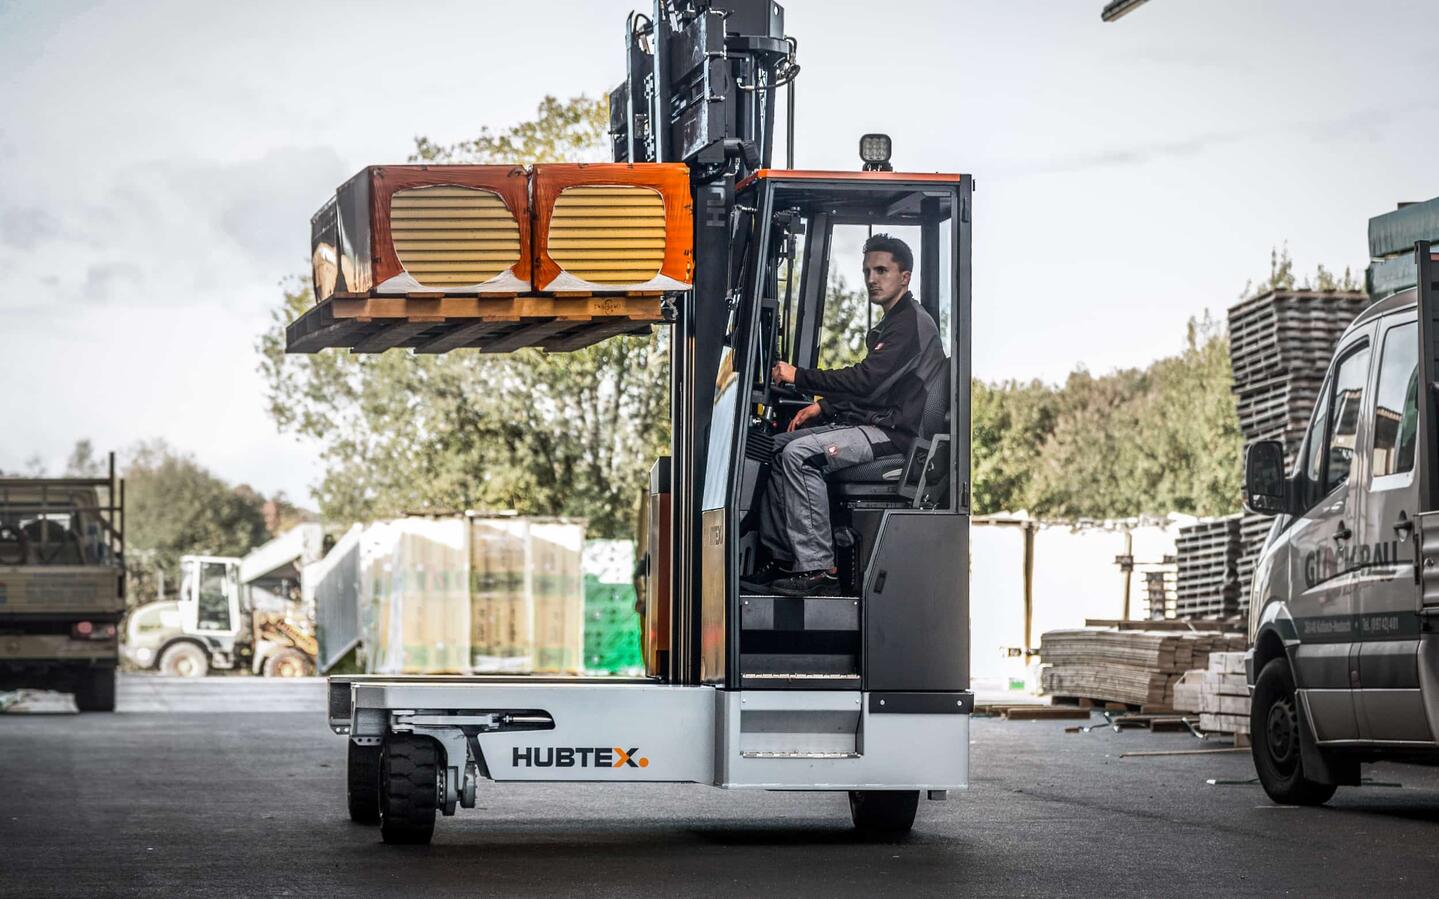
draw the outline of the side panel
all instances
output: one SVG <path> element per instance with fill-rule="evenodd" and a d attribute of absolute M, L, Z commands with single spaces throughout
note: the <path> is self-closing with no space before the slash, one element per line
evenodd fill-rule
<path fill-rule="evenodd" d="M 896 712 L 881 711 L 873 694 L 832 691 L 721 691 L 715 695 L 720 757 L 715 785 L 735 789 L 838 790 L 861 789 L 961 789 L 967 787 L 971 694 L 961 694 L 954 712 Z"/>
<path fill-rule="evenodd" d="M 441 710 L 455 714 L 501 711 L 540 711 L 552 716 L 553 729 L 478 734 L 477 740 L 490 776 L 495 781 L 712 782 L 714 773 L 714 692 L 711 688 L 658 685 L 618 685 L 579 683 L 522 685 L 494 684 L 377 684 L 355 684 L 353 722 L 357 736 L 366 710 Z"/>
<path fill-rule="evenodd" d="M 124 600 L 120 590 L 121 573 L 117 568 L 100 567 L 39 566 L 0 567 L 0 615 L 11 613 L 40 614 L 118 614 L 124 611 Z"/>
<path fill-rule="evenodd" d="M 968 516 L 948 513 L 890 512 L 884 517 L 868 569 L 862 605 L 864 641 L 864 687 L 873 691 L 961 691 L 969 687 Z"/>

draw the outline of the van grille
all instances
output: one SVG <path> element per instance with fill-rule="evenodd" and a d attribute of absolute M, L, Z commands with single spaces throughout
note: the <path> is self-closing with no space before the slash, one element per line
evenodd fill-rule
<path fill-rule="evenodd" d="M 665 257 L 665 210 L 662 195 L 654 189 L 634 186 L 577 186 L 564 189 L 555 200 L 548 233 L 547 252 L 557 265 L 571 276 L 597 284 L 633 284 L 647 282 L 658 275 Z"/>
<path fill-rule="evenodd" d="M 391 197 L 390 221 L 394 251 L 401 266 L 423 286 L 441 288 L 483 283 L 505 272 L 520 261 L 520 236 L 518 222 L 498 194 L 487 190 L 455 186 L 432 186 L 396 191 Z"/>

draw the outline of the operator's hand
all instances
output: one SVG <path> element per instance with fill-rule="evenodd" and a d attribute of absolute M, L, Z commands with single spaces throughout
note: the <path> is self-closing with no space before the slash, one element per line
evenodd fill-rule
<path fill-rule="evenodd" d="M 776 361 L 773 366 L 771 372 L 772 379 L 776 384 L 781 385 L 793 384 L 796 376 L 796 367 L 784 361 Z"/>
<path fill-rule="evenodd" d="M 797 428 L 802 427 L 811 420 L 819 417 L 822 413 L 821 406 L 817 403 L 813 403 L 804 407 L 793 417 L 788 426 L 787 431 L 793 431 Z"/>

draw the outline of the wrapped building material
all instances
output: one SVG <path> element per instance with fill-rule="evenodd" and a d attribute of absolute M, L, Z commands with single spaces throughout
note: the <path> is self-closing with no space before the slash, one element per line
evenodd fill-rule
<path fill-rule="evenodd" d="M 486 672 L 579 673 L 583 667 L 583 589 L 580 570 L 584 532 L 584 524 L 570 520 L 474 516 L 467 519 L 468 533 L 471 671 Z"/>
<path fill-rule="evenodd" d="M 361 543 L 365 528 L 358 524 L 353 526 L 324 557 L 305 566 L 302 571 L 301 584 L 303 600 L 315 613 L 318 669 L 323 674 L 340 661 L 361 639 L 359 612 L 361 589 Z"/>
<path fill-rule="evenodd" d="M 362 600 L 362 624 L 368 650 L 367 671 L 371 673 L 465 673 L 470 670 L 470 606 L 467 525 L 466 521 L 409 518 L 371 525 L 366 531 L 361 551 Z"/>

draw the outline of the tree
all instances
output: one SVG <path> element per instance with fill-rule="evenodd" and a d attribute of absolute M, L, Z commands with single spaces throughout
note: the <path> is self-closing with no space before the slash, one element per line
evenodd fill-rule
<path fill-rule="evenodd" d="M 160 440 L 137 445 L 131 452 L 123 473 L 126 480 L 126 533 L 130 587 L 128 592 L 134 601 L 146 601 L 154 595 L 159 571 L 173 585 L 181 554 L 241 556 L 269 538 L 261 508 L 264 500 L 247 487 L 233 488 L 189 457 L 176 451 Z"/>
<path fill-rule="evenodd" d="M 96 457 L 92 442 L 88 439 L 81 439 L 76 442 L 66 463 L 65 477 L 96 478 L 104 476 L 107 472 L 106 462 Z"/>
<path fill-rule="evenodd" d="M 631 535 L 634 502 L 652 462 L 668 445 L 668 365 L 663 332 L 647 337 L 616 337 L 574 353 L 549 355 L 531 349 L 500 357 L 465 350 L 430 358 L 395 352 L 368 357 L 335 352 L 298 357 L 284 354 L 284 326 L 313 304 L 309 288 L 291 283 L 258 345 L 271 415 L 281 430 L 318 440 L 327 470 L 315 494 L 324 516 L 334 520 L 360 520 L 415 511 L 450 512 L 468 509 L 511 509 L 528 514 L 556 514 L 587 517 L 593 535 L 616 537 Z M 412 161 L 525 164 L 599 157 L 608 129 L 607 101 L 580 96 L 564 102 L 546 96 L 534 119 L 497 133 L 483 128 L 478 138 L 444 147 L 418 137 Z"/>

